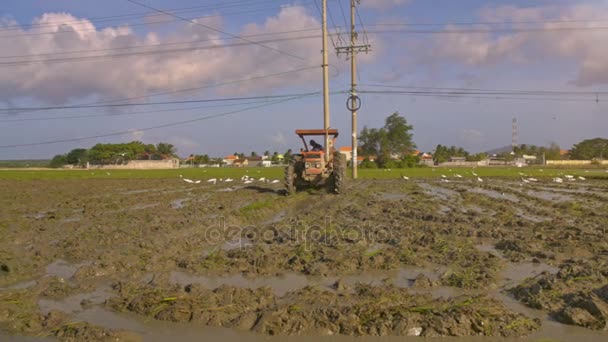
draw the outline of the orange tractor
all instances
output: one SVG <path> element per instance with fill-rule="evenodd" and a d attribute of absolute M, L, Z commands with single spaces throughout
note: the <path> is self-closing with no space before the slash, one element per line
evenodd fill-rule
<path fill-rule="evenodd" d="M 303 140 L 304 147 L 299 154 L 294 154 L 285 170 L 285 185 L 287 194 L 291 195 L 302 189 L 324 186 L 332 193 L 339 193 L 343 192 L 344 188 L 346 165 L 346 159 L 344 155 L 335 150 L 334 145 L 339 132 L 335 129 L 314 129 L 310 130 L 296 130 L 296 134 Z M 330 136 L 328 149 L 329 153 L 326 159 L 325 151 L 321 146 L 311 141 L 311 145 L 315 144 L 318 146 L 309 146 L 306 141 L 306 137 L 319 136 L 324 142 L 326 134 Z"/>

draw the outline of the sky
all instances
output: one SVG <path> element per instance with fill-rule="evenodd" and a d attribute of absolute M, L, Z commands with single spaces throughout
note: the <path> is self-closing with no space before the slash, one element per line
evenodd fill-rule
<path fill-rule="evenodd" d="M 0 159 L 38 159 L 103 142 L 124 142 L 139 140 L 148 143 L 167 142 L 175 144 L 181 157 L 192 153 L 222 156 L 235 152 L 299 150 L 300 145 L 294 129 L 323 127 L 320 21 L 319 0 L 136 0 L 144 7 L 126 0 L 53 0 L 3 0 L 0 9 Z M 414 126 L 414 140 L 421 151 L 432 151 L 437 144 L 461 146 L 474 153 L 512 144 L 512 119 L 517 118 L 519 143 L 546 145 L 555 142 L 565 149 L 584 139 L 606 136 L 608 91 L 608 0 L 481 1 L 477 0 L 362 0 L 359 7 L 358 44 L 371 44 L 371 52 L 358 55 L 358 87 L 362 104 L 358 115 L 360 127 L 382 127 L 385 118 L 397 110 Z M 348 0 L 328 0 L 332 37 L 330 49 L 331 126 L 340 130 L 339 146 L 350 145 L 351 116 L 345 105 L 350 84 L 349 60 L 335 54 L 333 44 L 344 45 L 348 40 L 344 27 L 349 14 Z M 478 94 L 439 94 L 454 89 L 474 89 Z M 549 91 L 542 96 L 530 95 L 529 91 Z M 487 95 L 491 90 L 502 90 L 501 95 Z M 506 94 L 504 90 L 527 92 Z"/>

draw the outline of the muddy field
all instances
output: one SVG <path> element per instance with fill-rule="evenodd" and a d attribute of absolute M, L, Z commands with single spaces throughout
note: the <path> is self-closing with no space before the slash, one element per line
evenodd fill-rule
<path fill-rule="evenodd" d="M 281 184 L 188 184 L 179 179 L 0 180 L 0 239 L 0 335 L 72 341 L 120 340 L 125 341 L 204 338 L 244 340 L 289 335 L 308 336 L 335 335 L 328 339 L 341 340 L 349 336 L 409 336 L 477 338 L 487 340 L 527 337 L 532 340 L 608 340 L 608 180 L 579 180 L 557 184 L 548 179 L 525 183 L 515 179 L 451 179 L 449 183 L 436 179 L 420 180 L 362 180 L 349 186 L 348 193 L 339 197 L 315 190 L 288 197 L 282 195 Z"/>

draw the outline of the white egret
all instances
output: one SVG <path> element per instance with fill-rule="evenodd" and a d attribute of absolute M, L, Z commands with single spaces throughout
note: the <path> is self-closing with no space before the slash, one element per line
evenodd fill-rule
<path fill-rule="evenodd" d="M 479 182 L 483 182 L 483 179 L 479 177 L 477 177 L 477 181 Z"/>

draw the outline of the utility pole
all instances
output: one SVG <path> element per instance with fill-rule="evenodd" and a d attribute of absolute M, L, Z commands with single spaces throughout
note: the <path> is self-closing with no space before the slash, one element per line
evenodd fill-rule
<path fill-rule="evenodd" d="M 351 111 L 352 129 L 352 176 L 354 180 L 358 177 L 357 152 L 358 143 L 357 134 L 357 111 L 359 110 L 361 103 L 356 91 L 357 82 L 356 59 L 357 53 L 362 52 L 369 53 L 371 46 L 368 44 L 360 45 L 356 45 L 358 36 L 356 29 L 355 16 L 356 18 L 356 5 L 360 3 L 360 0 L 351 0 L 350 13 L 351 17 L 350 38 L 350 46 L 336 47 L 338 55 L 343 53 L 350 57 L 351 65 L 351 85 L 350 96 L 347 102 L 347 109 Z"/>
<path fill-rule="evenodd" d="M 323 89 L 323 107 L 324 111 L 325 147 L 325 163 L 329 162 L 330 141 L 328 131 L 330 127 L 330 118 L 329 95 L 329 84 L 327 40 L 328 35 L 327 26 L 327 0 L 322 0 L 322 53 Z"/>

